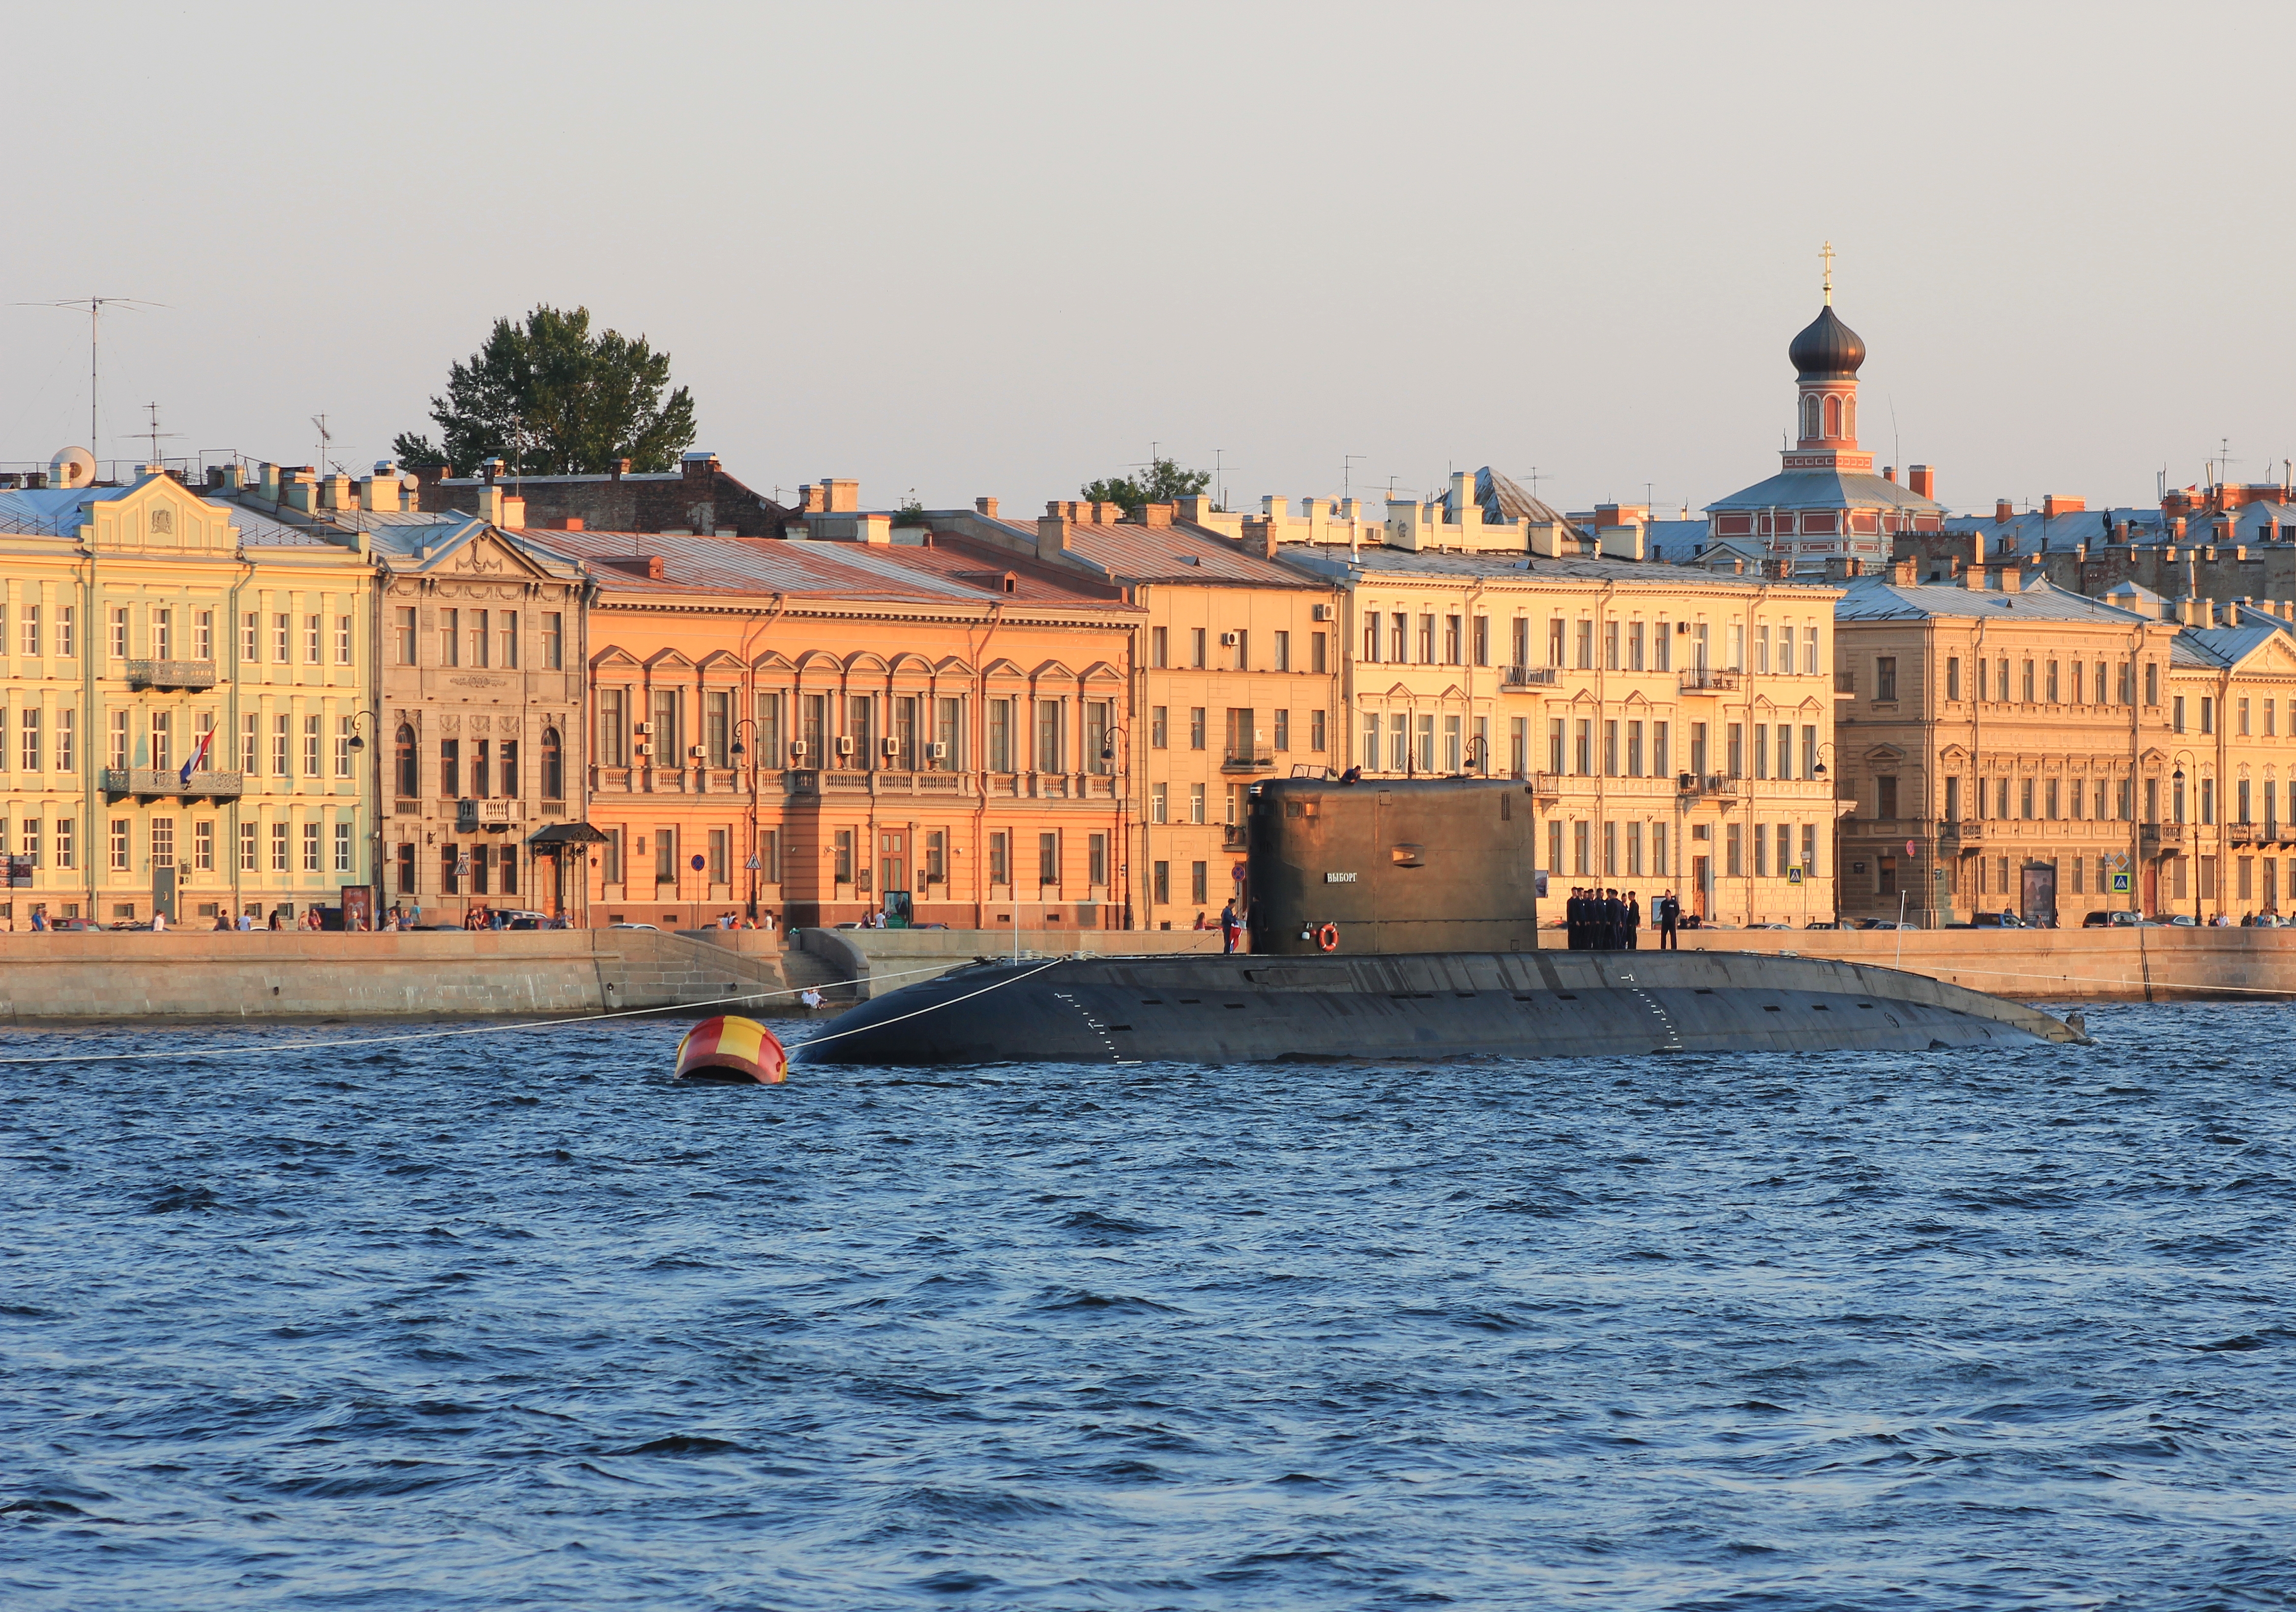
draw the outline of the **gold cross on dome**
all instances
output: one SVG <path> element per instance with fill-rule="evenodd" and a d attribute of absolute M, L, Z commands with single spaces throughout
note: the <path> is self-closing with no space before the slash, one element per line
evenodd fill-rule
<path fill-rule="evenodd" d="M 1831 269 L 1835 252 L 1829 241 L 1824 243 L 1821 254 L 1824 265 L 1823 284 L 1824 302 L 1830 307 L 1832 290 Z"/>

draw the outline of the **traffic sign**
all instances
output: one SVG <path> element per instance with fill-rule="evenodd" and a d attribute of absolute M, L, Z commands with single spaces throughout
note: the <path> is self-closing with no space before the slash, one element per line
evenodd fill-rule
<path fill-rule="evenodd" d="M 2131 892 L 2132 885 L 2131 882 L 2132 876 L 2128 870 L 2117 869 L 2111 873 L 2111 892 L 2116 894 L 2127 894 Z"/>
<path fill-rule="evenodd" d="M 701 871 L 706 865 L 706 860 L 703 855 L 697 853 L 690 857 L 689 865 L 693 870 Z"/>
<path fill-rule="evenodd" d="M 1787 874 L 1787 880 L 1790 885 L 1797 885 L 1802 884 L 1804 877 L 1804 869 L 1799 866 L 1789 867 Z"/>
<path fill-rule="evenodd" d="M 753 854 L 745 861 L 745 869 L 752 871 L 759 870 L 761 865 L 759 859 Z"/>
<path fill-rule="evenodd" d="M 1918 843 L 1915 840 L 1910 839 L 1906 843 L 1906 853 L 1908 858 L 1915 858 L 1918 854 Z"/>

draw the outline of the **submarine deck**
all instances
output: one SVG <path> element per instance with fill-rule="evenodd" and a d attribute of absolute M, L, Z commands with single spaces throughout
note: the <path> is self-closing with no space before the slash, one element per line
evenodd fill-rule
<path fill-rule="evenodd" d="M 2082 1040 L 2079 1032 L 2039 1010 L 1916 975 L 1839 960 L 1726 951 L 1532 952 L 1304 957 L 1153 956 L 986 961 L 862 1004 L 797 1051 L 799 1062 L 957 1064 L 1042 1060 L 1124 1063 L 1154 1061 L 1244 1062 L 1303 1058 L 1641 1056 L 1658 1052 L 1899 1050 Z"/>

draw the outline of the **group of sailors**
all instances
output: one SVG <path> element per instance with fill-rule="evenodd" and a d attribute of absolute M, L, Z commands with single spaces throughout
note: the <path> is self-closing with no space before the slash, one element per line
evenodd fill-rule
<path fill-rule="evenodd" d="M 1565 920 L 1569 950 L 1637 950 L 1643 914 L 1636 892 L 1595 887 L 1573 887 L 1567 902 Z M 1651 910 L 1652 921 L 1660 931 L 1661 949 L 1672 949 L 1680 910 L 1678 900 L 1669 893 L 1654 897 Z"/>

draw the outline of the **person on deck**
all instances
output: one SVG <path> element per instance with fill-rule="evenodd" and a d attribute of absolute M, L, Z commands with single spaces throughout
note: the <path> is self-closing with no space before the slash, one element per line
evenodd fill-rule
<path fill-rule="evenodd" d="M 1642 920 L 1642 912 L 1636 893 L 1629 890 L 1625 898 L 1623 942 L 1625 950 L 1638 950 L 1638 933 Z"/>

